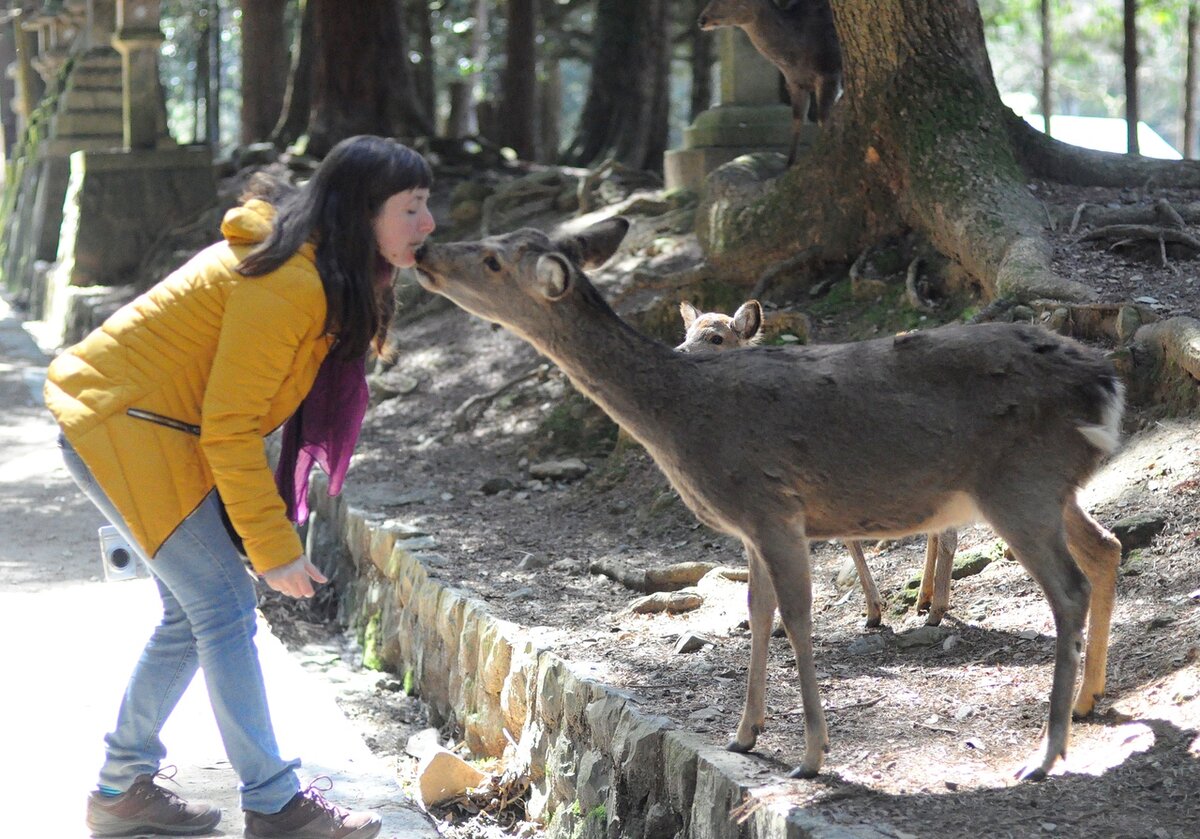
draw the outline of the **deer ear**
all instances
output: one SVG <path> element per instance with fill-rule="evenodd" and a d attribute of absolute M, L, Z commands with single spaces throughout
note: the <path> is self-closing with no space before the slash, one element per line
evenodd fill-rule
<path fill-rule="evenodd" d="M 535 288 L 544 297 L 550 300 L 561 298 L 566 291 L 568 286 L 570 273 L 569 268 L 562 258 L 554 254 L 543 254 L 538 259 L 535 270 Z"/>
<path fill-rule="evenodd" d="M 598 223 L 576 234 L 554 239 L 555 246 L 584 269 L 595 268 L 607 261 L 616 251 L 628 230 L 630 223 L 626 218 L 616 216 Z"/>
<path fill-rule="evenodd" d="M 686 330 L 690 329 L 695 320 L 700 313 L 690 302 L 685 301 L 681 301 L 680 306 L 680 311 L 685 329 Z"/>
<path fill-rule="evenodd" d="M 735 313 L 732 324 L 734 331 L 744 339 L 749 340 L 757 336 L 762 327 L 763 321 L 763 313 L 760 303 L 756 300 L 750 300 L 742 305 Z"/>

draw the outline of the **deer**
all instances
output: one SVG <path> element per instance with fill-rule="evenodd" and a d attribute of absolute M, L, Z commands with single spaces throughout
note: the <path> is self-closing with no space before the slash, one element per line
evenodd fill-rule
<path fill-rule="evenodd" d="M 732 317 L 719 312 L 702 312 L 688 301 L 680 301 L 680 311 L 685 330 L 684 341 L 674 348 L 678 352 L 698 353 L 724 351 L 758 345 L 762 338 L 764 317 L 760 302 L 752 299 L 740 305 Z M 926 559 L 917 601 L 917 613 L 926 615 L 926 625 L 939 626 L 949 608 L 949 592 L 955 551 L 957 547 L 957 530 L 950 529 L 939 534 L 930 534 L 927 540 Z M 854 563 L 863 593 L 867 611 L 866 628 L 880 627 L 884 603 L 869 568 L 860 542 L 850 541 L 845 543 Z"/>
<path fill-rule="evenodd" d="M 704 31 L 733 26 L 743 29 L 758 52 L 782 73 L 791 104 L 793 128 L 792 144 L 787 161 L 788 168 L 796 161 L 801 129 L 806 117 L 823 126 L 842 91 L 842 57 L 829 0 L 792 0 L 782 7 L 772 0 L 711 0 L 698 17 L 698 26 Z"/>
<path fill-rule="evenodd" d="M 1016 777 L 1039 781 L 1066 754 L 1072 717 L 1091 714 L 1104 689 L 1109 632 L 1120 556 L 1120 542 L 1080 506 L 1077 492 L 1118 444 L 1124 387 L 1104 354 L 1030 323 L 959 324 L 859 342 L 706 354 L 683 353 L 634 329 L 614 312 L 585 273 L 616 253 L 630 222 L 615 216 L 579 231 L 553 234 L 527 228 L 471 242 L 427 243 L 416 254 L 420 286 L 486 321 L 499 324 L 556 364 L 574 385 L 642 445 L 699 522 L 742 541 L 749 566 L 748 606 L 751 641 L 745 700 L 729 750 L 751 752 L 766 724 L 765 689 L 768 643 L 777 606 L 795 657 L 804 719 L 804 747 L 792 777 L 811 778 L 819 774 L 829 741 L 814 659 L 809 539 L 897 538 L 987 521 L 1046 595 L 1057 629 L 1046 733 Z M 1082 681 L 1075 692 L 1087 625 Z"/>

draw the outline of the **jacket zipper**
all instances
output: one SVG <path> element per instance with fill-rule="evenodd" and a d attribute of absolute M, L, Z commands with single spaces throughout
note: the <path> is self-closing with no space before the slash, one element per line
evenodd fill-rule
<path fill-rule="evenodd" d="M 201 435 L 201 429 L 199 425 L 190 424 L 179 420 L 164 416 L 155 413 L 134 408 L 130 408 L 126 410 L 127 415 L 134 418 L 148 421 L 197 436 Z"/>

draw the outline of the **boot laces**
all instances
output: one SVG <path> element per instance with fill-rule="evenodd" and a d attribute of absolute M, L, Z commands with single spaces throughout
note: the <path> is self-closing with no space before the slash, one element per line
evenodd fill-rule
<path fill-rule="evenodd" d="M 334 820 L 335 824 L 340 825 L 348 815 L 348 811 L 327 800 L 322 793 L 330 791 L 333 787 L 333 780 L 325 774 L 314 778 L 300 794 L 305 805 L 310 809 L 318 810 L 327 814 Z"/>

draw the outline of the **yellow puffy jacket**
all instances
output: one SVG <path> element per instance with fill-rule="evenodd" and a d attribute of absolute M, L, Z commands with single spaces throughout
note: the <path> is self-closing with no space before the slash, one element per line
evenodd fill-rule
<path fill-rule="evenodd" d="M 227 212 L 221 228 L 225 241 L 210 246 L 154 287 L 116 312 L 81 342 L 66 350 L 50 364 L 45 389 L 46 403 L 74 447 L 150 557 L 174 531 L 215 487 L 255 569 L 261 573 L 292 561 L 304 551 L 296 531 L 288 520 L 267 459 L 263 438 L 292 415 L 310 389 L 332 342 L 325 332 L 326 300 L 309 243 L 275 271 L 259 277 L 243 277 L 234 268 L 270 231 L 275 210 L 257 199 Z"/>

